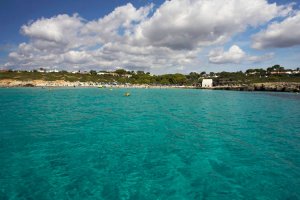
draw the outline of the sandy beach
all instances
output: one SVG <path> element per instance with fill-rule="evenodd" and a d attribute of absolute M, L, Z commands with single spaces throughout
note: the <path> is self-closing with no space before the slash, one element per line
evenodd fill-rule
<path fill-rule="evenodd" d="M 194 86 L 171 86 L 173 85 L 167 86 L 154 85 L 140 84 L 120 84 L 114 85 L 116 84 L 111 84 L 92 82 L 80 82 L 78 81 L 74 82 L 70 82 L 62 80 L 50 81 L 39 80 L 23 81 L 16 80 L 10 79 L 2 79 L 4 80 L 0 80 L 0 87 L 102 87 L 123 88 L 197 88 Z"/>

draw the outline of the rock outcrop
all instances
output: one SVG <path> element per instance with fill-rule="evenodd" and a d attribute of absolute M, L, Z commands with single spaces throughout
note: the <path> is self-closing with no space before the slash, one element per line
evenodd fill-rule
<path fill-rule="evenodd" d="M 300 83 L 286 82 L 269 82 L 267 83 L 258 83 L 246 85 L 225 86 L 217 86 L 213 87 L 213 89 L 220 90 L 228 90 L 247 91 L 264 91 L 283 92 L 300 92 Z"/>

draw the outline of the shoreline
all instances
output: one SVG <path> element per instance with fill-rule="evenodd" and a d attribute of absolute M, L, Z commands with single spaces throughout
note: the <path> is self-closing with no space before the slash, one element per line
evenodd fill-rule
<path fill-rule="evenodd" d="M 11 79 L 2 79 L 0 82 L 0 88 L 5 88 L 28 87 L 50 88 L 59 87 L 69 87 L 92 88 L 141 88 L 148 89 L 146 88 L 157 89 L 170 89 L 174 88 L 181 89 L 194 89 L 217 90 L 221 90 L 244 91 L 256 91 L 279 92 L 289 92 L 300 93 L 300 83 L 296 82 L 275 82 L 259 83 L 236 85 L 232 85 L 214 86 L 210 88 L 206 88 L 194 86 L 188 86 L 166 85 L 158 85 L 136 84 L 112 84 L 92 82 L 83 82 L 75 81 L 77 82 L 72 82 L 61 80 L 52 81 L 36 80 L 26 81 L 22 81 Z"/>
<path fill-rule="evenodd" d="M 255 83 L 247 85 L 243 84 L 245 85 L 226 86 L 216 86 L 211 89 L 218 90 L 225 90 L 244 91 L 249 91 L 249 92 L 253 91 L 257 91 L 276 92 L 286 92 L 299 93 L 300 91 L 300 83 L 294 82 L 269 82 L 265 83 Z"/>
<path fill-rule="evenodd" d="M 74 82 L 70 82 L 61 80 L 51 81 L 38 80 L 26 81 L 21 81 L 10 79 L 2 79 L 4 80 L 0 80 L 0 88 L 6 88 L 27 87 L 51 88 L 58 87 L 66 87 L 73 88 L 71 87 L 88 88 L 152 88 L 163 89 L 174 88 L 191 89 L 195 89 L 198 87 L 192 86 L 185 86 L 165 85 L 158 85 L 136 84 L 117 84 L 119 85 L 103 83 L 91 82 L 80 82 L 78 81 Z"/>

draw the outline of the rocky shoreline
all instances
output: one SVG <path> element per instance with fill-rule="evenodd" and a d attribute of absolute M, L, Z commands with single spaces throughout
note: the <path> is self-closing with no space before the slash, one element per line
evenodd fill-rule
<path fill-rule="evenodd" d="M 108 84 L 92 82 L 80 82 L 78 81 L 74 82 L 70 82 L 62 80 L 50 81 L 39 80 L 23 81 L 16 80 L 10 79 L 4 79 L 0 81 L 0 87 L 59 87 L 101 87 L 124 88 L 177 88 L 198 89 L 202 89 L 223 90 L 246 91 L 261 91 L 284 92 L 293 92 L 300 93 L 300 83 L 288 82 L 280 82 L 258 83 L 246 85 L 231 85 L 215 86 L 211 88 L 204 88 L 192 86 L 177 86 L 173 85 L 167 86 L 154 85 L 140 84 L 117 84 L 119 85 L 112 84 Z"/>
<path fill-rule="evenodd" d="M 227 90 L 246 91 L 261 91 L 280 92 L 294 92 L 299 93 L 300 91 L 300 83 L 288 82 L 270 82 L 266 83 L 258 83 L 246 85 L 242 85 L 226 86 L 216 86 L 211 89 L 218 90 Z"/>

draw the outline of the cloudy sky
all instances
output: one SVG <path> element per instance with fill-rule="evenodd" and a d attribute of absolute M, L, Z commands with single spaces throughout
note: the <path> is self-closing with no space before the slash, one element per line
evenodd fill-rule
<path fill-rule="evenodd" d="M 187 73 L 193 71 L 231 71 L 244 70 L 251 67 L 268 67 L 276 64 L 280 64 L 288 68 L 295 68 L 300 66 L 300 7 L 298 1 L 282 0 L 175 0 L 168 1 L 160 0 L 134 0 L 130 1 L 122 0 L 25 0 L 0 0 L 0 68 L 26 69 L 41 68 L 75 70 L 113 70 L 117 68 L 124 68 L 130 70 L 143 70 L 158 74 L 165 73 Z"/>

